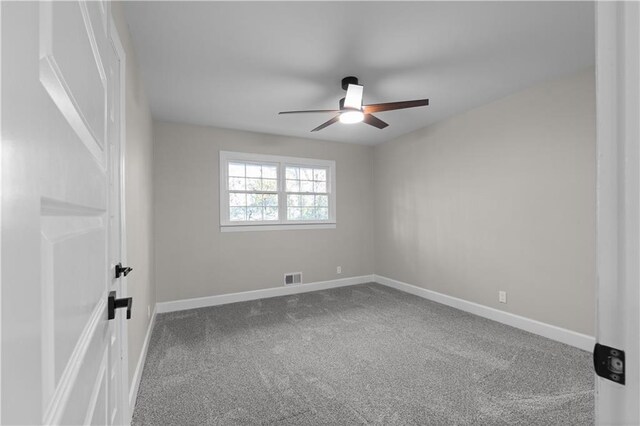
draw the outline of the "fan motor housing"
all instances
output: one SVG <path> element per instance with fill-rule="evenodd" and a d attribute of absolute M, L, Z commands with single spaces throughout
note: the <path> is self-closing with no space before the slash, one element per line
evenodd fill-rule
<path fill-rule="evenodd" d="M 349 84 L 352 84 L 357 85 L 358 83 L 358 78 L 353 76 L 350 76 L 343 78 L 341 83 L 342 89 L 346 91 L 348 88 Z"/>

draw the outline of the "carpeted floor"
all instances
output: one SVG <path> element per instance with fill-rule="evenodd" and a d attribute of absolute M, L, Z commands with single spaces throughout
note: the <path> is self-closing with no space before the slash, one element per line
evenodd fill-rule
<path fill-rule="evenodd" d="M 589 353 L 377 284 L 364 284 L 355 286 L 159 315 L 151 340 L 133 419 L 133 425 L 227 425 L 242 424 L 315 425 L 368 424 L 453 425 L 588 425 L 594 423 L 594 380 Z"/>

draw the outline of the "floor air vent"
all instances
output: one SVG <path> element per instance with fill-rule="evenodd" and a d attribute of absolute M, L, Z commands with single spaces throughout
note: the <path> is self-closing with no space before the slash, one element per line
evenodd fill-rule
<path fill-rule="evenodd" d="M 290 285 L 301 284 L 302 280 L 302 275 L 301 271 L 296 273 L 288 273 L 284 275 L 284 284 L 286 285 Z"/>

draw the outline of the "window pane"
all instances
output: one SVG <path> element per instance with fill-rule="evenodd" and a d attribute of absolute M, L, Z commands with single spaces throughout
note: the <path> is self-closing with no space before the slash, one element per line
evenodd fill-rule
<path fill-rule="evenodd" d="M 247 178 L 246 181 L 246 190 L 249 191 L 260 191 L 262 188 L 261 179 L 251 178 Z"/>
<path fill-rule="evenodd" d="M 301 209 L 301 215 L 300 219 L 303 220 L 314 220 L 315 218 L 315 208 L 308 208 L 304 207 L 302 208 Z"/>
<path fill-rule="evenodd" d="M 229 176 L 232 177 L 244 177 L 245 175 L 245 165 L 241 163 L 229 163 Z"/>
<path fill-rule="evenodd" d="M 316 211 L 316 219 L 319 220 L 328 220 L 329 217 L 328 212 L 328 208 L 317 208 Z"/>
<path fill-rule="evenodd" d="M 238 178 L 230 177 L 229 180 L 229 190 L 245 190 L 245 178 Z"/>
<path fill-rule="evenodd" d="M 271 166 L 263 165 L 262 168 L 262 177 L 265 178 L 273 179 L 277 179 L 277 166 Z"/>
<path fill-rule="evenodd" d="M 314 192 L 319 193 L 326 193 L 326 183 L 324 182 L 314 182 Z"/>
<path fill-rule="evenodd" d="M 295 180 L 299 179 L 299 168 L 291 167 L 286 167 L 286 179 L 290 179 Z"/>
<path fill-rule="evenodd" d="M 287 180 L 286 183 L 286 191 L 289 192 L 300 192 L 300 186 L 299 181 L 295 180 Z"/>
<path fill-rule="evenodd" d="M 305 206 L 301 207 L 287 207 L 287 216 L 288 220 L 314 221 L 319 220 L 329 220 L 329 211 L 328 207 L 308 207 Z"/>
<path fill-rule="evenodd" d="M 320 195 L 316 196 L 316 206 L 318 206 L 323 207 L 328 206 L 328 196 L 326 195 Z"/>
<path fill-rule="evenodd" d="M 313 207 L 315 204 L 315 196 L 313 195 L 303 195 L 299 198 L 301 198 L 301 206 L 309 207 Z"/>
<path fill-rule="evenodd" d="M 229 193 L 230 203 L 230 221 L 265 221 L 278 220 L 278 194 Z"/>
<path fill-rule="evenodd" d="M 314 179 L 315 181 L 319 181 L 326 182 L 326 170 L 324 169 L 314 169 Z"/>
<path fill-rule="evenodd" d="M 298 195 L 287 195 L 287 205 L 289 206 L 293 206 L 295 207 L 300 206 L 300 196 Z"/>
<path fill-rule="evenodd" d="M 277 180 L 275 179 L 263 179 L 262 182 L 262 190 L 267 191 L 277 191 Z"/>
<path fill-rule="evenodd" d="M 296 207 L 292 207 L 287 209 L 287 216 L 288 220 L 300 220 L 301 210 L 301 209 Z"/>
<path fill-rule="evenodd" d="M 242 206 L 242 207 L 246 206 L 246 194 L 240 193 L 230 193 L 229 196 L 229 205 L 233 207 L 234 206 Z"/>
<path fill-rule="evenodd" d="M 230 220 L 233 221 L 245 221 L 246 219 L 246 208 L 242 207 L 231 207 L 230 210 Z"/>
<path fill-rule="evenodd" d="M 246 175 L 247 177 L 251 177 L 260 178 L 261 176 L 261 165 L 250 164 L 246 164 Z"/>
<path fill-rule="evenodd" d="M 309 168 L 301 168 L 300 171 L 300 179 L 303 180 L 313 180 L 314 172 L 313 174 L 313 169 Z"/>
<path fill-rule="evenodd" d="M 272 206 L 277 207 L 278 205 L 278 195 L 276 194 L 265 194 L 263 195 L 264 205 L 267 206 Z"/>
<path fill-rule="evenodd" d="M 228 164 L 229 174 L 229 178 L 228 189 L 234 191 L 269 191 L 278 192 L 278 166 L 269 164 L 264 165 L 252 163 L 231 162 Z"/>
<path fill-rule="evenodd" d="M 247 194 L 247 206 L 249 207 L 253 207 L 262 206 L 263 204 L 263 195 L 261 194 Z"/>
<path fill-rule="evenodd" d="M 264 220 L 278 220 L 278 208 L 276 207 L 266 207 L 264 210 Z"/>
<path fill-rule="evenodd" d="M 250 221 L 261 221 L 263 220 L 262 216 L 263 208 L 261 207 L 248 207 L 247 210 L 247 220 Z"/>
<path fill-rule="evenodd" d="M 300 181 L 300 192 L 313 192 L 313 182 L 311 181 Z"/>

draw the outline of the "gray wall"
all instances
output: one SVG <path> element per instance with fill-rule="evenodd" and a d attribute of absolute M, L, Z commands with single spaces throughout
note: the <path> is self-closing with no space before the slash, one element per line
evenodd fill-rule
<path fill-rule="evenodd" d="M 153 264 L 154 260 L 153 207 L 153 149 L 152 124 L 149 106 L 145 95 L 127 25 L 123 15 L 122 6 L 119 2 L 112 2 L 112 11 L 121 41 L 126 53 L 126 117 L 125 206 L 127 263 L 135 269 L 128 277 L 128 295 L 133 297 L 134 305 L 132 318 L 128 322 L 129 376 L 131 380 L 135 371 L 149 323 L 148 306 L 153 311 L 156 301 Z"/>
<path fill-rule="evenodd" d="M 365 146 L 294 138 L 165 122 L 154 122 L 156 281 L 159 302 L 283 286 L 283 273 L 303 271 L 304 282 L 314 282 L 373 273 L 372 207 L 373 202 L 372 149 Z M 219 227 L 219 150 L 335 160 L 337 177 L 337 229 L 235 232 L 221 233 Z M 336 266 L 342 266 L 342 275 L 336 275 Z"/>
<path fill-rule="evenodd" d="M 164 122 L 154 122 L 156 271 L 159 302 L 282 286 L 284 272 L 302 271 L 307 282 L 370 274 L 377 274 L 579 332 L 594 335 L 595 253 L 595 83 L 592 69 L 520 92 L 376 147 L 324 142 Z M 334 230 L 276 231 L 219 233 L 218 151 L 222 150 L 329 159 L 337 160 L 338 228 Z M 497 290 L 508 291 L 508 304 L 498 304 Z M 343 275 L 337 275 L 334 267 L 343 266 Z"/>
<path fill-rule="evenodd" d="M 449 295 L 587 334 L 594 335 L 595 309 L 595 95 L 594 73 L 593 69 L 578 74 L 539 85 L 376 147 L 374 151 L 375 213 L 375 273 Z M 497 290 L 508 291 L 508 304 L 498 304 Z"/>

